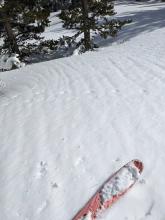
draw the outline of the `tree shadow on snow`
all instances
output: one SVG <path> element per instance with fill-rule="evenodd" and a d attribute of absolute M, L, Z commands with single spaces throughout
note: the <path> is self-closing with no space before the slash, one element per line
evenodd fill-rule
<path fill-rule="evenodd" d="M 149 0 L 138 0 L 140 1 L 136 0 L 138 1 L 134 0 L 117 0 L 119 1 L 115 2 L 115 5 L 142 5 L 143 7 L 154 6 L 155 6 L 155 2 L 157 5 L 161 5 L 164 3 L 157 1 L 159 0 L 151 0 L 153 1 Z"/>
<path fill-rule="evenodd" d="M 143 33 L 147 32 L 151 32 L 155 30 L 160 29 L 165 27 L 165 5 L 163 9 L 163 3 L 158 4 L 160 3 L 153 4 L 155 3 L 148 2 L 144 4 L 144 0 L 143 2 L 127 1 L 122 2 L 124 1 L 120 1 L 116 4 L 124 4 L 124 7 L 125 6 L 124 2 L 130 2 L 130 4 L 138 4 L 138 11 L 130 12 L 125 13 L 115 16 L 121 20 L 130 19 L 133 21 L 129 24 L 122 28 L 122 30 L 117 34 L 119 35 L 115 38 L 111 37 L 105 40 L 100 37 L 96 36 L 94 38 L 95 43 L 100 47 L 105 47 L 109 46 L 114 43 L 122 43 L 131 39 Z M 41 54 L 37 56 L 32 57 L 29 63 L 36 63 L 51 60 L 70 56 L 73 54 L 74 48 L 66 49 L 65 47 L 55 51 L 53 51 L 49 54 Z M 56 28 L 56 32 L 61 31 L 61 26 L 58 31 Z M 54 31 L 53 29 L 48 31 L 50 32 Z M 63 30 L 66 31 L 67 33 L 67 30 Z M 153 9 L 150 8 L 153 7 Z"/>
<path fill-rule="evenodd" d="M 155 30 L 160 29 L 165 27 L 165 7 L 163 8 L 155 8 L 155 10 L 145 10 L 133 12 L 124 13 L 124 16 L 117 16 L 120 20 L 129 19 L 133 20 L 131 21 L 133 22 L 123 28 L 118 34 L 119 35 L 115 38 L 114 39 L 110 38 L 106 40 L 101 40 L 96 38 L 96 41 L 98 41 L 98 45 L 104 47 L 109 45 L 113 43 L 114 42 L 124 42 L 129 40 L 143 33 L 147 32 L 151 32 Z"/>

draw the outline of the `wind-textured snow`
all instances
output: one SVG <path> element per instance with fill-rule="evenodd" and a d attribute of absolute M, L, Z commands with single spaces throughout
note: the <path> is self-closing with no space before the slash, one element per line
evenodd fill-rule
<path fill-rule="evenodd" d="M 117 5 L 118 16 L 132 18 L 133 22 L 123 29 L 116 40 L 101 41 L 101 47 L 98 51 L 33 65 L 17 70 L 0 73 L 0 126 L 1 130 L 0 135 L 0 219 L 5 220 L 71 220 L 108 177 L 126 163 L 134 158 L 140 159 L 145 164 L 142 178 L 130 191 L 101 217 L 105 220 L 113 219 L 122 220 L 164 220 L 165 214 L 165 193 L 164 189 L 165 179 L 163 174 L 165 157 L 165 140 L 164 136 L 165 128 L 165 49 L 164 39 L 165 33 L 165 3 L 140 3 L 136 2 L 127 4 L 125 1 Z M 52 35 L 57 34 L 55 29 Z"/>

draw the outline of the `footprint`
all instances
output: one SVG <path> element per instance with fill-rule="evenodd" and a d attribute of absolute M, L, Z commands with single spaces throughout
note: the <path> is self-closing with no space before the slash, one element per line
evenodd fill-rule
<path fill-rule="evenodd" d="M 78 166 L 83 163 L 84 159 L 80 157 L 78 157 L 75 161 L 74 165 L 77 167 Z"/>
<path fill-rule="evenodd" d="M 48 201 L 47 199 L 46 202 L 45 200 L 37 210 L 37 214 L 39 214 L 47 208 L 49 202 Z"/>
<path fill-rule="evenodd" d="M 52 185 L 52 188 L 58 188 L 58 184 L 55 182 L 50 184 Z"/>
<path fill-rule="evenodd" d="M 0 80 L 0 88 L 2 89 L 7 87 L 6 83 L 1 79 Z"/>
<path fill-rule="evenodd" d="M 39 167 L 39 171 L 36 176 L 38 179 L 44 177 L 47 173 L 47 162 L 45 162 L 41 161 Z"/>
<path fill-rule="evenodd" d="M 87 159 L 84 157 L 78 157 L 74 162 L 74 167 L 77 171 L 76 179 L 78 179 L 82 177 L 80 176 L 84 173 L 86 173 L 85 160 Z"/>

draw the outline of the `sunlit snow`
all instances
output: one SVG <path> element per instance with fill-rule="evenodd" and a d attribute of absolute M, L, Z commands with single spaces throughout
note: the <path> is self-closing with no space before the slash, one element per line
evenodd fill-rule
<path fill-rule="evenodd" d="M 115 219 L 120 220 L 163 220 L 165 216 L 165 195 L 164 191 L 165 179 L 161 173 L 164 169 L 165 153 L 165 142 L 164 138 L 165 124 L 165 46 L 164 38 L 165 34 L 165 3 L 153 2 L 119 1 L 116 6 L 120 18 L 129 18 L 134 21 L 124 28 L 119 34 L 117 38 L 100 41 L 100 47 L 97 51 L 61 59 L 30 65 L 20 69 L 0 73 L 0 205 L 0 219 L 5 220 L 71 220 L 97 190 L 106 179 L 123 165 L 134 158 L 140 159 L 144 164 L 144 170 L 137 184 L 114 205 L 100 217 L 105 220 Z M 44 34 L 49 38 L 60 35 L 62 28 L 62 24 L 58 23 L 58 31 L 55 24 L 55 16 L 54 21 Z"/>

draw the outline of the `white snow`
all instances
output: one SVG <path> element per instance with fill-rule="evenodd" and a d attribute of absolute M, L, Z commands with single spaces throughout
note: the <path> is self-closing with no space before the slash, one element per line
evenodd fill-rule
<path fill-rule="evenodd" d="M 99 42 L 101 46 L 96 52 L 92 52 L 81 55 L 35 64 L 21 69 L 0 73 L 0 81 L 4 86 L 0 86 L 0 215 L 0 219 L 5 220 L 71 220 L 108 177 L 126 163 L 136 157 L 144 162 L 144 170 L 140 180 L 130 191 L 101 217 L 105 220 L 115 219 L 120 220 L 163 220 L 165 215 L 165 193 L 164 189 L 165 183 L 164 173 L 165 149 L 165 140 L 164 136 L 165 128 L 165 49 L 164 37 L 165 33 L 165 3 L 136 2 L 127 4 L 127 0 L 117 4 L 118 17 L 131 17 L 134 21 L 123 29 L 116 39 Z M 52 27 L 52 35 L 61 34 L 54 24 L 54 32 Z"/>

